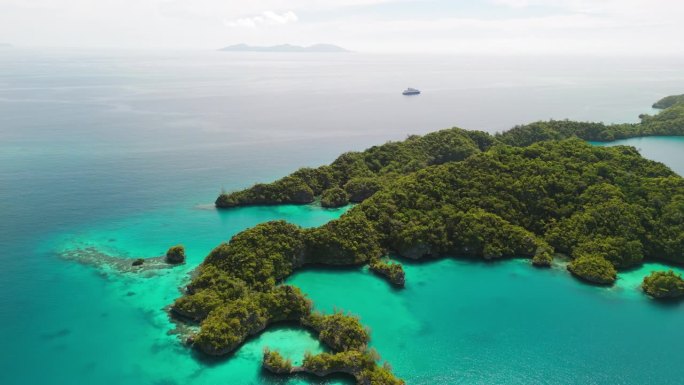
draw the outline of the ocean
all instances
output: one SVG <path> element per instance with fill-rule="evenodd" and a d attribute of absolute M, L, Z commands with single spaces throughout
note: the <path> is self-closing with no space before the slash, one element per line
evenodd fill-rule
<path fill-rule="evenodd" d="M 244 229 L 270 219 L 284 219 L 303 226 L 319 226 L 344 212 L 313 206 L 252 207 L 217 212 L 211 204 L 220 191 L 244 188 L 258 181 L 270 181 L 303 166 L 329 164 L 340 153 L 453 126 L 494 132 L 535 120 L 552 118 L 634 123 L 660 97 L 684 92 L 684 58 L 500 57 L 414 56 L 351 54 L 259 54 L 218 52 L 34 50 L 0 49 L 0 339 L 5 347 L 0 352 L 0 384 L 350 384 L 348 379 L 283 378 L 266 375 L 259 368 L 262 347 L 269 346 L 298 361 L 305 351 L 318 352 L 324 349 L 310 333 L 293 327 L 276 327 L 249 341 L 231 357 L 210 361 L 181 346 L 163 309 L 177 297 L 190 272 L 212 248 Z M 584 285 L 560 269 L 542 272 L 516 260 L 491 264 L 448 260 L 406 264 L 407 288 L 398 291 L 363 269 L 328 270 L 306 269 L 288 279 L 308 293 L 319 310 L 342 309 L 359 315 L 372 330 L 372 345 L 408 384 L 678 384 L 684 373 L 678 359 L 678 341 L 684 340 L 682 307 L 656 304 L 636 290 L 641 280 L 650 270 L 670 267 L 652 264 L 621 274 L 616 287 L 608 289 Z M 64 259 L 69 250 L 88 249 L 121 258 L 155 257 L 179 242 L 187 246 L 188 263 L 182 267 L 138 275 Z M 636 138 L 622 142 L 684 174 L 684 141 L 679 138 Z M 400 91 L 410 86 L 424 91 L 417 97 L 403 97 Z"/>

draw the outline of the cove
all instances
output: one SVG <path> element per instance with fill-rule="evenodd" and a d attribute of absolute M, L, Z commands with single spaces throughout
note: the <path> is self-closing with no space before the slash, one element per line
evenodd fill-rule
<path fill-rule="evenodd" d="M 677 383 L 684 372 L 673 360 L 678 348 L 670 342 L 684 337 L 680 325 L 684 318 L 681 307 L 655 303 L 638 291 L 638 284 L 650 271 L 668 267 L 657 264 L 646 264 L 639 269 L 621 274 L 616 286 L 610 289 L 591 286 L 577 281 L 562 268 L 540 270 L 532 268 L 527 260 L 513 260 L 490 263 L 450 259 L 420 263 L 403 261 L 407 279 L 406 289 L 399 291 L 362 271 L 309 270 L 295 274 L 288 282 L 298 286 L 308 293 L 319 310 L 329 312 L 336 308 L 355 312 L 372 331 L 372 344 L 408 384 L 528 384 L 532 383 L 609 384 Z"/>
<path fill-rule="evenodd" d="M 664 163 L 669 166 L 672 170 L 681 175 L 684 175 L 684 156 L 681 154 L 684 147 L 684 137 L 638 137 L 605 143 L 595 142 L 591 144 L 612 146 L 619 145 L 633 146 L 646 158 Z"/>

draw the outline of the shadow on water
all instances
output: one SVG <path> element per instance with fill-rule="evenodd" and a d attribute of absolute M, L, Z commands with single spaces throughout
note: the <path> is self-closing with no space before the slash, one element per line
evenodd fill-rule
<path fill-rule="evenodd" d="M 159 380 L 154 382 L 153 385 L 177 385 L 180 384 L 176 381 L 172 379 L 161 379 Z"/>
<path fill-rule="evenodd" d="M 289 276 L 286 280 L 297 274 L 310 272 L 323 273 L 352 272 L 364 272 L 364 265 L 342 265 L 338 266 L 334 265 L 316 264 L 308 264 L 297 269 L 290 277 Z"/>
<path fill-rule="evenodd" d="M 406 258 L 395 254 L 389 254 L 387 257 L 394 261 L 399 262 L 407 266 L 420 266 L 439 262 L 448 259 L 458 261 L 484 265 L 493 266 L 499 263 L 516 260 L 530 260 L 530 257 L 508 257 L 496 258 L 487 260 L 480 257 L 471 256 L 437 255 L 431 255 L 423 257 L 419 259 Z"/>
<path fill-rule="evenodd" d="M 393 284 L 385 277 L 373 272 L 368 269 L 367 265 L 338 266 L 319 264 L 310 264 L 312 265 L 307 265 L 300 268 L 290 277 L 286 278 L 285 283 L 295 275 L 302 273 L 313 273 L 336 274 L 341 272 L 344 273 L 357 273 L 368 274 L 377 278 L 377 279 L 386 283 L 388 289 L 394 292 L 400 292 L 405 288 L 399 287 Z"/>
<path fill-rule="evenodd" d="M 292 379 L 304 380 L 306 383 L 314 385 L 327 385 L 333 383 L 335 384 L 350 385 L 356 384 L 355 378 L 348 374 L 333 374 L 323 377 L 319 377 L 313 374 L 301 373 L 290 375 L 281 375 L 272 373 L 265 369 L 260 369 L 259 378 L 264 384 L 273 385 L 287 385 Z"/>
<path fill-rule="evenodd" d="M 66 328 L 53 332 L 47 333 L 40 335 L 40 338 L 47 341 L 56 339 L 67 336 L 71 334 L 71 330 Z"/>
<path fill-rule="evenodd" d="M 654 271 L 665 270 L 674 270 L 675 272 L 679 272 L 684 269 L 684 265 L 680 265 L 666 259 L 646 259 L 642 260 L 640 264 L 630 267 L 619 270 L 619 273 L 631 273 L 636 272 L 644 268 L 646 264 L 657 264 L 662 265 L 662 268 L 654 269 L 648 272 Z"/>
<path fill-rule="evenodd" d="M 531 260 L 527 257 L 505 258 L 486 260 L 477 257 L 459 256 L 428 256 L 418 259 L 411 259 L 393 254 L 384 256 L 391 261 L 400 263 L 405 266 L 417 266 L 433 264 L 448 259 L 490 266 L 495 266 L 502 262 L 517 260 Z M 387 288 L 394 293 L 401 293 L 405 288 L 394 285 L 386 278 L 369 270 L 367 265 L 339 266 L 320 264 L 310 264 L 297 269 L 292 275 L 285 280 L 286 282 L 294 276 L 303 273 L 313 273 L 334 274 L 342 272 L 355 272 L 372 275 L 387 284 Z M 407 277 L 407 284 L 410 284 L 409 280 Z"/>
<path fill-rule="evenodd" d="M 684 302 L 684 298 L 680 297 L 681 298 L 658 298 L 660 299 L 652 298 L 647 296 L 648 302 L 658 307 L 665 309 L 672 309 L 677 308 Z"/>

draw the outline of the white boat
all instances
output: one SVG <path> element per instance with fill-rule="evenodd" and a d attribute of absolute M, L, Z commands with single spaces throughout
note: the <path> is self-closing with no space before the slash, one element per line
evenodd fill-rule
<path fill-rule="evenodd" d="M 421 91 L 417 89 L 409 87 L 401 93 L 404 95 L 417 95 L 421 93 Z"/>

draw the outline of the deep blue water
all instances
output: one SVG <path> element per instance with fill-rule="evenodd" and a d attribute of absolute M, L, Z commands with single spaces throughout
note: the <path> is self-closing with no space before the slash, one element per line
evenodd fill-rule
<path fill-rule="evenodd" d="M 658 97 L 684 91 L 684 59 L 493 58 L 419 57 L 348 55 L 237 55 L 224 53 L 31 51 L 0 51 L 0 325 L 0 384 L 189 384 L 244 384 L 309 383 L 307 379 L 280 380 L 261 375 L 258 363 L 263 345 L 277 347 L 296 360 L 305 352 L 323 349 L 307 332 L 289 328 L 273 329 L 242 347 L 232 359 L 208 363 L 197 358 L 177 342 L 163 308 L 173 301 L 191 269 L 215 246 L 241 230 L 270 219 L 284 219 L 306 226 L 320 225 L 342 213 L 313 206 L 252 208 L 218 212 L 209 205 L 222 188 L 231 190 L 279 177 L 301 166 L 328 163 L 341 152 L 454 125 L 493 132 L 536 119 L 566 118 L 612 122 L 633 121 Z M 653 265 L 622 275 L 616 289 L 591 288 L 572 279 L 563 271 L 541 272 L 515 261 L 489 265 L 446 260 L 407 266 L 408 289 L 398 292 L 365 271 L 304 271 L 293 277 L 323 311 L 338 307 L 358 313 L 373 330 L 373 344 L 409 384 L 598 383 L 602 384 L 679 383 L 684 372 L 678 360 L 678 343 L 684 339 L 682 308 L 654 305 L 635 289 Z M 59 258 L 62 251 L 92 247 L 110 255 L 129 258 L 158 256 L 176 242 L 187 245 L 190 263 L 181 268 L 143 277 L 87 266 Z M 665 162 L 682 174 L 684 143 L 677 138 L 631 139 L 645 156 Z M 408 85 L 425 91 L 417 98 L 404 98 L 399 93 Z"/>

